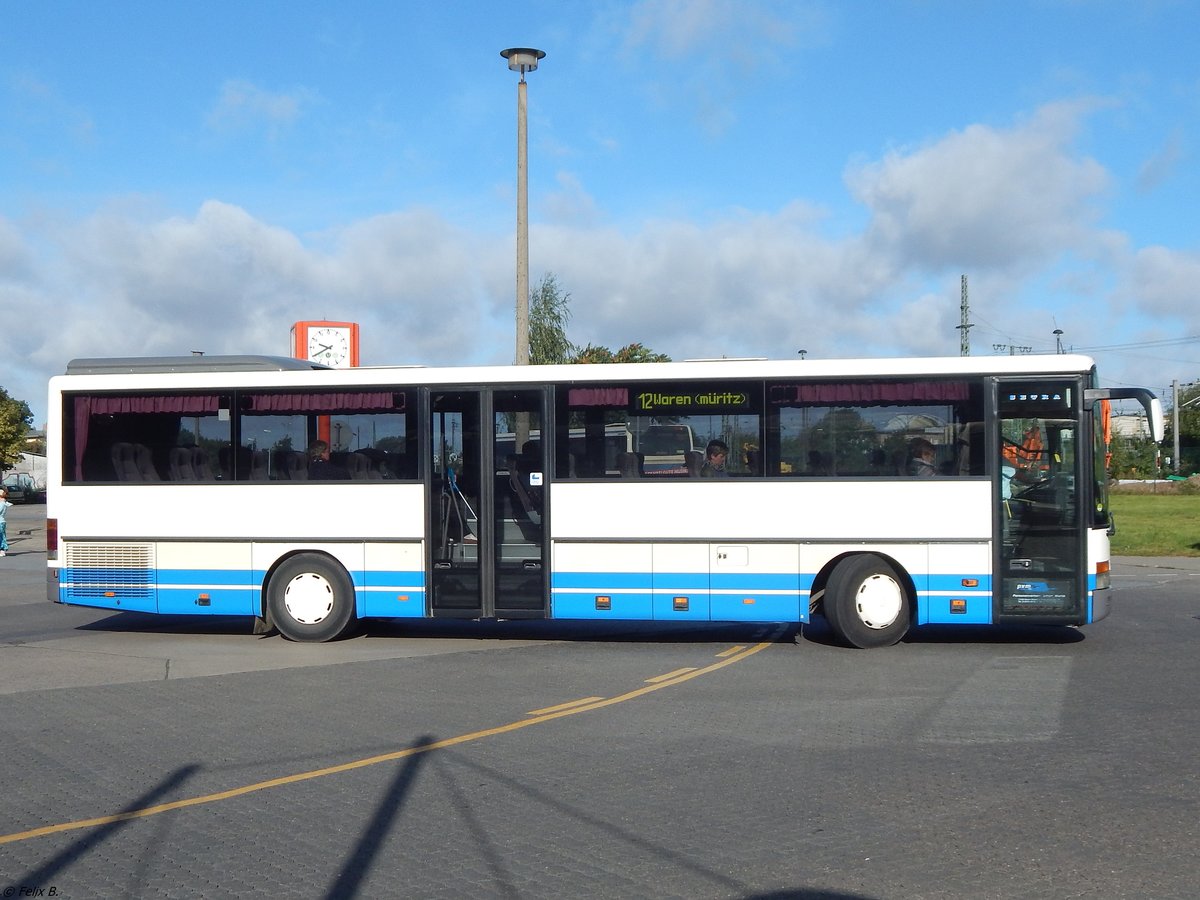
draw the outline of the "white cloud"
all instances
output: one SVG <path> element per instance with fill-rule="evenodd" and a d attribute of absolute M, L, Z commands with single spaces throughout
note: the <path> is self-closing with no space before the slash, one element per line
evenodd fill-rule
<path fill-rule="evenodd" d="M 676 357 L 792 355 L 801 347 L 823 355 L 842 355 L 854 349 L 843 333 L 845 323 L 872 305 L 897 274 L 885 265 L 865 257 L 861 241 L 828 241 L 813 233 L 813 210 L 798 204 L 774 214 L 742 215 L 706 225 L 669 221 L 650 223 L 632 234 L 553 227 L 536 228 L 530 241 L 572 296 L 572 339 L 615 347 L 636 341 Z"/>
<path fill-rule="evenodd" d="M 1159 246 L 1141 248 L 1135 255 L 1124 290 L 1141 310 L 1156 316 L 1166 316 L 1187 321 L 1189 333 L 1200 333 L 1200 252 L 1175 250 Z"/>
<path fill-rule="evenodd" d="M 219 131 L 238 130 L 262 126 L 273 136 L 299 119 L 304 108 L 315 101 L 316 95 L 308 89 L 300 88 L 287 92 L 271 92 L 245 80 L 228 80 L 222 86 L 220 94 L 207 119 L 209 127 Z"/>
<path fill-rule="evenodd" d="M 539 204 L 539 211 L 554 222 L 582 227 L 592 225 L 598 222 L 600 217 L 595 200 L 584 189 L 579 179 L 569 172 L 561 171 L 556 174 L 555 180 L 559 189 L 545 195 Z"/>
<path fill-rule="evenodd" d="M 1136 182 L 1139 189 L 1145 192 L 1155 189 L 1172 176 L 1186 156 L 1181 135 L 1177 129 L 1169 135 L 1161 148 L 1151 157 L 1143 162 L 1139 169 Z"/>
<path fill-rule="evenodd" d="M 693 110 L 698 126 L 711 137 L 723 135 L 737 124 L 737 102 L 744 85 L 758 72 L 780 66 L 782 56 L 801 42 L 820 42 L 826 34 L 826 23 L 818 5 L 765 2 L 761 0 L 642 0 L 631 7 L 624 35 L 624 52 L 628 56 L 647 50 L 659 58 L 676 64 L 670 71 L 670 78 L 647 84 L 644 89 L 651 103 L 665 108 L 681 102 Z"/>
<path fill-rule="evenodd" d="M 860 234 L 826 236 L 822 211 L 799 200 L 771 213 L 731 210 L 710 221 L 651 220 L 624 231 L 607 225 L 585 185 L 568 173 L 538 205 L 553 214 L 531 230 L 531 281 L 550 271 L 572 296 L 571 339 L 616 348 L 635 341 L 676 358 L 721 356 L 818 357 L 958 353 L 958 274 L 970 271 L 978 326 L 976 352 L 989 352 L 993 339 L 1029 343 L 1028 334 L 1049 332 L 1063 312 L 1085 323 L 1070 327 L 1071 342 L 1090 342 L 1121 320 L 1125 300 L 1156 316 L 1196 321 L 1194 285 L 1200 282 L 1200 255 L 1164 248 L 1128 249 L 1128 238 L 1087 224 L 1109 181 L 1105 170 L 1070 149 L 1079 108 L 1049 107 L 1009 130 L 976 125 L 854 169 L 848 178 L 872 217 Z M 33 322 L 9 351 L 9 388 L 36 406 L 46 378 L 75 356 L 208 353 L 286 353 L 289 327 L 297 319 L 327 317 L 361 322 L 367 365 L 507 363 L 513 358 L 513 235 L 468 230 L 431 209 L 409 208 L 304 239 L 230 204 L 209 200 L 191 216 L 156 217 L 113 206 L 75 223 L 0 221 L 0 314 Z"/>
<path fill-rule="evenodd" d="M 26 277 L 30 271 L 30 252 L 19 229 L 7 218 L 0 216 L 0 282 L 10 282 Z"/>
<path fill-rule="evenodd" d="M 1037 266 L 1089 240 L 1089 226 L 1098 216 L 1093 205 L 1109 186 L 1109 175 L 1099 162 L 1073 154 L 1071 145 L 1079 120 L 1090 104 L 1055 104 L 1044 107 L 1030 120 L 1005 130 L 976 124 L 910 152 L 890 151 L 883 160 L 850 167 L 845 178 L 852 194 L 872 211 L 869 237 L 876 251 L 899 256 L 908 264 L 938 271 L 948 267 L 978 269 Z"/>
<path fill-rule="evenodd" d="M 18 104 L 24 124 L 30 124 L 35 127 L 44 126 L 59 130 L 73 141 L 88 144 L 94 140 L 96 128 L 93 119 L 87 111 L 64 98 L 55 86 L 30 73 L 21 73 L 11 80 L 12 93 Z"/>
<path fill-rule="evenodd" d="M 788 4 L 778 13 L 767 3 L 748 0 L 642 0 L 631 8 L 625 41 L 628 47 L 636 48 L 647 45 L 659 56 L 669 59 L 679 59 L 694 55 L 719 55 L 725 65 L 753 66 L 775 47 L 794 45 L 802 28 L 813 28 L 819 20 L 812 8 Z"/>

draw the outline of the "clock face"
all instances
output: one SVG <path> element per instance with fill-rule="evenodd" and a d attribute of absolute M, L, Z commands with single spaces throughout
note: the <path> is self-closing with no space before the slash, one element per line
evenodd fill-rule
<path fill-rule="evenodd" d="M 337 327 L 316 327 L 308 331 L 307 357 L 310 361 L 332 367 L 348 367 L 350 363 L 350 338 L 349 329 Z"/>

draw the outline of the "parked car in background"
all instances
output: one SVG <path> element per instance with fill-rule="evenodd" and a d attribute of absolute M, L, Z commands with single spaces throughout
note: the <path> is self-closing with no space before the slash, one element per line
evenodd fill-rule
<path fill-rule="evenodd" d="M 8 500 L 13 503 L 44 503 L 46 498 L 44 486 L 39 486 L 35 481 L 32 476 L 26 473 L 10 473 L 3 478 L 3 487 L 8 493 Z"/>

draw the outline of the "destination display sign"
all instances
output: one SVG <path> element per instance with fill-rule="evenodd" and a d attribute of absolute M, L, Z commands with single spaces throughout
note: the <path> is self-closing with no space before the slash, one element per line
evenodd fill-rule
<path fill-rule="evenodd" d="M 645 385 L 631 388 L 631 411 L 648 415 L 700 415 L 712 413 L 730 413 L 751 411 L 754 407 L 751 392 L 747 386 L 726 384 L 714 385 L 678 384 L 667 385 Z"/>

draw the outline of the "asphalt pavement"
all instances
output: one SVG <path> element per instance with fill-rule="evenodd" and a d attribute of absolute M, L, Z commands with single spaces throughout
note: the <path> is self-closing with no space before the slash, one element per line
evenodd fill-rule
<path fill-rule="evenodd" d="M 66 607 L 45 602 L 42 506 L 10 512 L 11 553 L 0 565 L 0 897 L 177 897 L 786 898 L 1191 898 L 1195 893 L 1195 849 L 1200 843 L 1200 786 L 1194 765 L 1200 713 L 1193 694 L 1200 679 L 1200 559 L 1115 559 L 1113 615 L 1087 628 L 919 629 L 897 647 L 858 652 L 835 646 L 819 622 L 803 629 L 720 627 L 598 629 L 553 623 L 382 623 L 351 639 L 314 647 L 252 634 L 243 620 L 196 617 L 180 619 Z"/>

